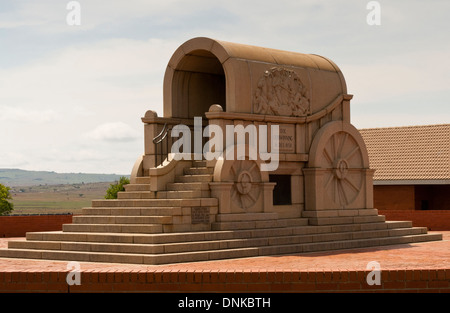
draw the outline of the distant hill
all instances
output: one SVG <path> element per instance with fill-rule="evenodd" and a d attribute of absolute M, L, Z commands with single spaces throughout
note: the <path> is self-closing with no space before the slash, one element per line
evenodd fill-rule
<path fill-rule="evenodd" d="M 68 184 L 94 183 L 101 182 L 111 182 L 118 181 L 121 176 L 127 176 L 129 175 L 106 174 L 96 174 L 74 173 L 60 173 L 44 171 L 30 171 L 18 169 L 0 169 L 0 184 L 12 187 L 23 186 L 53 185 Z"/>

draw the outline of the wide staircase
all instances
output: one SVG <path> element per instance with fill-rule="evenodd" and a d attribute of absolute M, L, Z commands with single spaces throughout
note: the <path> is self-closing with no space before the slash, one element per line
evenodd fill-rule
<path fill-rule="evenodd" d="M 275 213 L 218 214 L 218 199 L 211 197 L 209 184 L 212 180 L 213 168 L 206 167 L 206 161 L 193 161 L 191 167 L 184 168 L 183 175 L 176 177 L 174 182 L 168 184 L 165 191 L 150 191 L 150 177 L 138 177 L 136 183 L 127 185 L 124 192 L 119 192 L 117 200 L 93 200 L 92 207 L 83 209 L 82 215 L 73 217 L 73 223 L 63 225 L 62 231 L 46 232 L 32 232 L 26 234 L 26 241 L 9 241 L 7 249 L 0 249 L 0 257 L 76 261 L 146 264 L 161 264 L 287 254 L 410 243 L 443 239 L 441 234 L 428 234 L 425 227 L 412 227 L 411 222 L 385 221 L 384 217 L 375 213 L 362 217 L 333 217 L 321 219 L 322 225 L 311 225 L 309 217 L 293 218 L 281 218 Z"/>

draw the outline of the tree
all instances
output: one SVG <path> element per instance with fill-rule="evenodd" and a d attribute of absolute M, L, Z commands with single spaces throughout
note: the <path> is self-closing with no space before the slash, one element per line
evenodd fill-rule
<path fill-rule="evenodd" d="M 12 198 L 9 191 L 10 191 L 10 188 L 0 184 L 0 215 L 5 215 L 11 213 L 13 210 L 13 204 L 8 201 L 9 200 L 13 199 Z"/>
<path fill-rule="evenodd" d="M 110 184 L 110 186 L 106 192 L 105 199 L 117 199 L 117 193 L 125 190 L 124 185 L 129 184 L 130 184 L 130 180 L 128 178 L 124 177 L 120 177 L 119 181 L 114 184 Z"/>

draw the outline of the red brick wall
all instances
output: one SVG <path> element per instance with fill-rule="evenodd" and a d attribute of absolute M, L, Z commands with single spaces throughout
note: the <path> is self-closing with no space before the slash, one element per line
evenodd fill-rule
<path fill-rule="evenodd" d="M 374 207 L 380 210 L 411 210 L 415 209 L 415 190 L 414 186 L 388 185 L 374 185 Z"/>
<path fill-rule="evenodd" d="M 187 271 L 155 270 L 132 272 L 81 272 L 81 285 L 69 286 L 66 282 L 67 272 L 0 272 L 0 292 L 94 292 L 98 293 L 111 292 L 152 292 L 156 293 L 167 292 L 175 293 L 180 292 L 220 292 L 224 293 L 235 292 L 271 293 L 306 292 L 389 292 L 450 292 L 450 269 L 419 270 L 387 270 L 381 271 L 381 285 L 368 285 L 366 281 L 369 271 L 343 271 L 323 272 L 279 271 Z"/>
<path fill-rule="evenodd" d="M 412 221 L 414 227 L 428 227 L 428 230 L 438 231 L 441 230 L 450 230 L 450 210 L 424 210 L 426 211 L 418 210 L 378 210 L 378 214 L 386 216 L 386 220 L 399 221 Z"/>
<path fill-rule="evenodd" d="M 423 205 L 422 201 L 426 202 L 427 210 L 450 210 L 450 185 L 374 185 L 374 206 L 381 210 L 421 210 Z"/>
<path fill-rule="evenodd" d="M 62 225 L 72 223 L 72 215 L 25 215 L 23 216 L 0 216 L 0 237 L 25 237 L 26 232 L 41 231 L 53 231 L 62 230 Z"/>
<path fill-rule="evenodd" d="M 415 209 L 417 210 L 422 209 L 422 201 L 425 200 L 427 204 L 429 210 L 450 210 L 450 196 L 449 198 L 450 190 L 450 185 L 416 185 L 415 188 Z"/>

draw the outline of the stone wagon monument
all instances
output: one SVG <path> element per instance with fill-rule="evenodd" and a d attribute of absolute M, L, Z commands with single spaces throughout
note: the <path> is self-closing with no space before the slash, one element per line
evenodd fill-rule
<path fill-rule="evenodd" d="M 83 261 L 158 264 L 285 254 L 408 243 L 442 239 L 441 235 L 427 233 L 426 228 L 412 227 L 411 222 L 387 222 L 373 206 L 373 171 L 369 167 L 368 153 L 361 135 L 350 122 L 350 99 L 343 74 L 333 62 L 321 56 L 270 49 L 203 38 L 194 38 L 181 45 L 174 53 L 168 64 L 164 78 L 164 116 L 160 117 L 153 111 L 147 111 L 142 119 L 145 133 L 145 150 L 133 167 L 130 183 L 116 200 L 93 200 L 91 208 L 84 208 L 82 216 L 73 216 L 73 224 L 65 224 L 62 231 L 27 233 L 27 240 L 9 242 L 8 249 L 0 250 L 0 257 L 11 257 Z"/>

